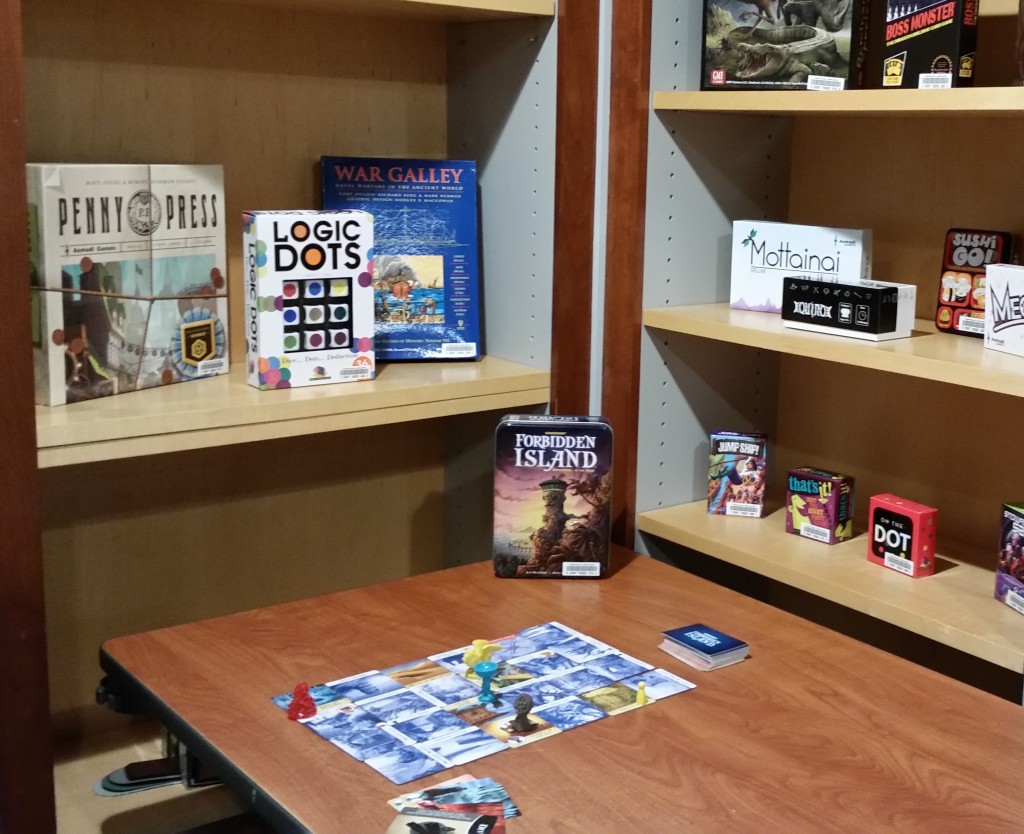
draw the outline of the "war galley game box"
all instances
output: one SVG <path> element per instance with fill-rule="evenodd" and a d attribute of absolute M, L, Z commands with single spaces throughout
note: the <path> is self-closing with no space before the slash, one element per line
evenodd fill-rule
<path fill-rule="evenodd" d="M 905 338 L 911 335 L 915 321 L 916 285 L 874 281 L 846 282 L 825 281 L 805 276 L 795 276 L 784 279 L 782 320 L 786 327 L 876 341 Z"/>
<path fill-rule="evenodd" d="M 941 0 L 937 2 L 909 3 L 904 0 L 887 0 L 884 28 L 884 56 L 880 82 L 883 88 L 943 88 L 973 85 L 977 36 L 978 0 Z M 872 79 L 872 85 L 879 82 Z"/>
<path fill-rule="evenodd" d="M 493 558 L 495 576 L 506 578 L 599 578 L 607 575 L 610 538 L 613 432 L 606 418 L 592 416 L 506 415 L 496 427 L 495 444 Z"/>
<path fill-rule="evenodd" d="M 701 90 L 786 89 L 841 90 L 861 87 L 869 33 L 867 0 L 805 0 L 741 2 L 737 0 L 705 0 L 704 7 Z"/>
<path fill-rule="evenodd" d="M 476 163 L 468 160 L 436 160 L 323 156 L 321 160 L 322 208 L 365 211 L 373 215 L 375 244 L 373 284 L 377 359 L 382 361 L 423 360 L 429 361 L 476 360 L 482 355 L 480 319 L 480 284 L 478 244 Z"/>
<path fill-rule="evenodd" d="M 369 380 L 375 377 L 374 327 L 372 285 L 373 217 L 362 211 L 257 211 L 244 213 L 243 256 L 246 273 L 246 338 L 249 384 L 263 390 Z"/>
<path fill-rule="evenodd" d="M 730 308 L 778 313 L 782 310 L 783 276 L 808 275 L 825 280 L 865 280 L 871 277 L 872 230 L 842 229 L 755 220 L 733 221 L 730 273 Z"/>
<path fill-rule="evenodd" d="M 27 168 L 29 246 L 36 401 L 44 405 L 60 405 L 220 374 L 228 371 L 228 323 L 223 173 L 220 165 L 145 165 L 29 164 Z"/>

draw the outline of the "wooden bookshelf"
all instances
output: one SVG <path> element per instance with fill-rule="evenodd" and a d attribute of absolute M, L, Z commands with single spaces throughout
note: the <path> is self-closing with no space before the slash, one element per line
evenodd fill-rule
<path fill-rule="evenodd" d="M 785 510 L 779 510 L 760 520 L 708 515 L 704 500 L 639 513 L 639 530 L 696 550 L 876 618 L 1019 673 L 1024 672 L 1024 617 L 994 600 L 994 572 L 939 556 L 940 570 L 934 576 L 913 579 L 871 563 L 867 559 L 865 534 L 831 547 L 785 532 Z"/>
<path fill-rule="evenodd" d="M 275 391 L 260 391 L 246 384 L 244 363 L 233 365 L 228 375 L 59 407 L 36 407 L 39 466 L 48 467 L 295 436 L 537 404 L 548 402 L 550 373 L 487 356 L 481 362 L 389 364 L 381 367 L 376 380 Z"/>
<path fill-rule="evenodd" d="M 801 90 L 779 91 L 653 91 L 654 110 L 739 114 L 755 114 L 793 116 L 864 116 L 897 118 L 928 117 L 948 119 L 954 117 L 1018 117 L 1024 113 L 1024 87 L 979 87 L 942 90 L 897 89 L 891 90 L 847 90 L 834 93 L 820 93 Z"/>
<path fill-rule="evenodd" d="M 939 333 L 933 323 L 919 318 L 911 337 L 881 342 L 872 342 L 787 328 L 778 315 L 732 309 L 726 303 L 646 309 L 643 315 L 644 326 L 793 355 L 904 375 L 1020 397 L 1024 396 L 1024 359 L 984 348 L 981 340 Z"/>
<path fill-rule="evenodd" d="M 227 0 L 239 5 L 273 6 L 334 12 L 357 16 L 376 17 L 398 17 L 449 22 L 469 22 L 531 16 L 554 16 L 554 0 Z"/>

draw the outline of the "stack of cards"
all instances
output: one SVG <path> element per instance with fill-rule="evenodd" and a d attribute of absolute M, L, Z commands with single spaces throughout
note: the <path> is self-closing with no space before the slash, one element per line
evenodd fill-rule
<path fill-rule="evenodd" d="M 707 671 L 743 661 L 749 654 L 749 648 L 746 643 L 702 624 L 687 626 L 662 632 L 665 638 L 659 647 L 674 657 L 696 668 Z"/>
<path fill-rule="evenodd" d="M 387 830 L 387 834 L 420 830 L 436 830 L 429 825 L 446 827 L 436 829 L 457 834 L 504 834 L 506 820 L 520 815 L 520 811 L 503 786 L 491 778 L 477 779 L 469 775 L 464 775 L 415 792 L 405 794 L 388 801 L 400 814 Z"/>

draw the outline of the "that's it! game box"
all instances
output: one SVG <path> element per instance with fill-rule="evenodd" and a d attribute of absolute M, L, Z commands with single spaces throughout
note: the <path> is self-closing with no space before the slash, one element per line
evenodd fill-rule
<path fill-rule="evenodd" d="M 508 578 L 523 577 L 599 578 L 607 574 L 610 537 L 613 437 L 610 425 L 603 417 L 530 415 L 508 415 L 500 421 L 495 434 L 495 467 L 493 557 L 495 576 Z"/>
<path fill-rule="evenodd" d="M 786 509 L 786 531 L 827 544 L 833 544 L 853 537 L 854 479 L 849 476 L 829 471 L 806 467 L 790 470 L 788 474 Z"/>

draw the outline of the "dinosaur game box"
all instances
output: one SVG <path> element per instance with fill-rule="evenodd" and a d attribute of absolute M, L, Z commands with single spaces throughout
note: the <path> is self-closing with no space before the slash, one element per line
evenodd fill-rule
<path fill-rule="evenodd" d="M 60 405 L 225 373 L 228 369 L 228 325 L 223 172 L 219 165 L 153 165 L 31 164 L 27 166 L 29 248 L 36 399 L 42 405 Z"/>
<path fill-rule="evenodd" d="M 861 86 L 868 39 L 868 0 L 705 0 L 704 7 L 701 90 L 755 89 L 795 89 L 842 90 Z"/>
<path fill-rule="evenodd" d="M 881 84 L 883 88 L 943 88 L 973 85 L 977 34 L 978 0 L 939 0 L 935 2 L 908 2 L 904 0 L 887 0 Z"/>
<path fill-rule="evenodd" d="M 590 416 L 505 415 L 496 427 L 495 444 L 493 563 L 496 577 L 563 578 L 600 578 L 607 574 L 610 539 L 613 433 L 606 418 Z"/>
<path fill-rule="evenodd" d="M 1018 264 L 1022 245 L 1021 237 L 1008 232 L 953 228 L 946 233 L 935 322 L 940 332 L 979 337 L 984 337 L 988 292 L 986 270 L 991 265 L 1007 263 Z"/>

